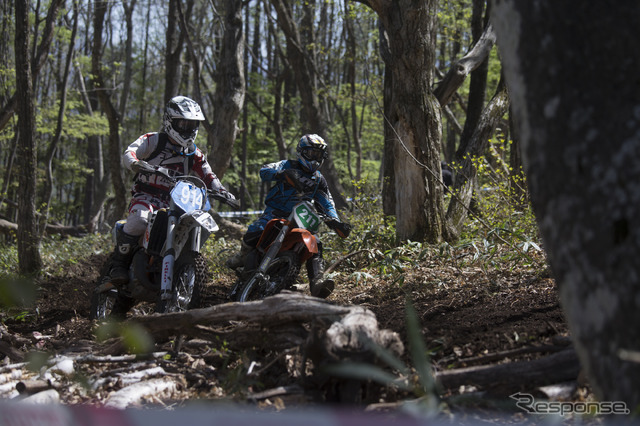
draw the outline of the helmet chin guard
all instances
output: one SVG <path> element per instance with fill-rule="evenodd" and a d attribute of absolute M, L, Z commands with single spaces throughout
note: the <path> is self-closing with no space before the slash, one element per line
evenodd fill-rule
<path fill-rule="evenodd" d="M 299 141 L 296 151 L 298 160 L 304 170 L 310 173 L 313 173 L 319 169 L 328 155 L 327 148 L 329 147 L 322 137 L 316 134 L 305 134 Z"/>
<path fill-rule="evenodd" d="M 186 149 L 190 148 L 193 145 L 198 133 L 199 123 L 205 119 L 199 104 L 187 97 L 181 96 L 175 96 L 166 104 L 163 119 L 163 131 L 169 136 L 172 141 Z"/>

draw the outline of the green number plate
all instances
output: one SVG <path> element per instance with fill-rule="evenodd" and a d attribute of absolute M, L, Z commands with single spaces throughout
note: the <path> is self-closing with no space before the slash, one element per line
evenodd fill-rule
<path fill-rule="evenodd" d="M 315 233 L 318 229 L 320 224 L 320 219 L 311 208 L 304 204 L 299 204 L 294 208 L 296 221 L 300 227 L 308 230 Z"/>

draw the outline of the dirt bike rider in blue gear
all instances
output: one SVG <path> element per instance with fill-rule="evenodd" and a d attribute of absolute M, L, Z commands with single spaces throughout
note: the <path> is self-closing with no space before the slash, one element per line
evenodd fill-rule
<path fill-rule="evenodd" d="M 327 155 L 327 143 L 319 136 L 315 134 L 305 134 L 300 140 L 297 147 L 297 160 L 285 160 L 264 165 L 259 172 L 262 181 L 275 183 L 267 194 L 265 201 L 266 207 L 261 216 L 249 226 L 242 240 L 240 252 L 229 258 L 226 265 L 232 269 L 236 269 L 244 265 L 246 272 L 257 268 L 257 257 L 254 250 L 267 223 L 275 217 L 287 217 L 293 208 L 300 200 L 298 193 L 303 193 L 320 206 L 321 212 L 334 219 L 327 224 L 344 238 L 350 233 L 351 225 L 340 221 L 326 180 L 319 169 Z M 318 240 L 318 253 L 306 262 L 306 266 L 309 278 L 310 291 L 313 296 L 324 298 L 328 297 L 336 286 L 332 279 L 324 279 L 324 263 L 322 255 L 322 244 Z M 289 182 L 295 182 L 294 186 Z"/>
<path fill-rule="evenodd" d="M 203 153 L 194 143 L 197 136 L 200 122 L 205 119 L 199 104 L 187 97 L 177 96 L 171 99 L 164 108 L 162 131 L 143 134 L 125 150 L 123 156 L 124 166 L 135 172 L 134 183 L 131 191 L 132 197 L 129 207 L 129 213 L 126 223 L 116 234 L 116 247 L 112 256 L 113 261 L 110 276 L 113 283 L 119 285 L 126 284 L 129 280 L 129 267 L 140 236 L 144 234 L 150 216 L 153 211 L 168 207 L 170 191 L 174 185 L 162 176 L 140 173 L 140 171 L 151 170 L 155 167 L 161 166 L 178 175 L 187 175 L 192 173 L 200 177 L 210 190 L 217 192 L 230 200 L 236 199 L 223 185 L 212 170 Z"/>

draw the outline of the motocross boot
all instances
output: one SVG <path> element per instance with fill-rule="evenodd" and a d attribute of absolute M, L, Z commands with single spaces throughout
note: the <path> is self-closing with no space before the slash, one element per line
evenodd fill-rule
<path fill-rule="evenodd" d="M 243 241 L 241 243 L 241 250 L 230 257 L 226 262 L 226 266 L 231 269 L 235 270 L 243 266 L 244 266 L 246 257 L 253 248 L 249 245 Z"/>
<path fill-rule="evenodd" d="M 331 279 L 324 279 L 324 263 L 323 258 L 319 255 L 315 255 L 307 261 L 306 265 L 309 278 L 310 291 L 312 296 L 326 299 L 332 292 L 335 286 L 335 282 Z"/>
<path fill-rule="evenodd" d="M 128 283 L 129 279 L 129 266 L 133 257 L 134 251 L 137 246 L 139 236 L 133 236 L 126 233 L 121 229 L 119 229 L 116 234 L 116 246 L 112 258 L 112 264 L 110 272 L 111 282 L 116 285 L 124 285 Z"/>
<path fill-rule="evenodd" d="M 229 293 L 230 300 L 235 301 L 237 300 L 239 290 L 243 285 L 255 272 L 259 265 L 260 257 L 257 249 L 250 246 L 249 247 L 248 251 L 244 257 L 243 262 L 235 271 L 238 279 Z"/>

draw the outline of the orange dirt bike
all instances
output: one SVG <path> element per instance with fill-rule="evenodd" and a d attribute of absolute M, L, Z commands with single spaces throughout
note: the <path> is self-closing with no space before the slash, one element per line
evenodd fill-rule
<path fill-rule="evenodd" d="M 170 203 L 168 208 L 154 211 L 148 222 L 147 229 L 134 253 L 129 270 L 129 282 L 122 286 L 115 286 L 110 280 L 111 258 L 106 264 L 91 297 L 90 318 L 95 319 L 104 319 L 110 315 L 123 315 L 137 302 L 143 301 L 155 303 L 155 310 L 162 313 L 187 310 L 198 306 L 201 291 L 206 279 L 206 265 L 200 251 L 210 234 L 218 230 L 218 226 L 209 212 L 211 208 L 210 199 L 217 199 L 237 209 L 236 201 L 227 199 L 222 195 L 209 191 L 202 180 L 193 176 L 171 176 L 168 169 L 159 167 L 140 173 L 157 174 L 172 182 L 174 186 L 170 193 Z M 115 224 L 113 231 L 114 239 L 118 229 L 124 226 L 125 220 Z"/>
<path fill-rule="evenodd" d="M 318 253 L 318 242 L 316 234 L 323 220 L 329 225 L 334 221 L 327 216 L 317 211 L 311 201 L 304 200 L 295 205 L 287 218 L 274 218 L 267 223 L 258 242 L 254 253 L 250 253 L 247 257 L 258 254 L 258 268 L 250 273 L 246 273 L 240 268 L 236 271 L 239 277 L 230 294 L 232 300 L 242 302 L 261 299 L 276 294 L 285 289 L 291 288 L 296 281 L 302 265 L 315 254 Z"/>

